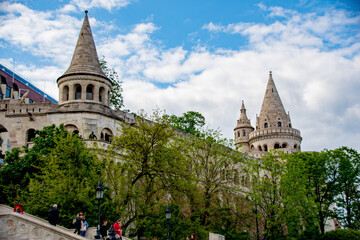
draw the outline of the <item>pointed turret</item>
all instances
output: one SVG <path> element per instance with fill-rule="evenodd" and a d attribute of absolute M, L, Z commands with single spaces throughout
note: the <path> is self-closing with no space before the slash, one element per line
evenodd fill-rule
<path fill-rule="evenodd" d="M 235 144 L 241 152 L 248 152 L 250 149 L 248 141 L 249 141 L 249 134 L 255 129 L 251 126 L 250 119 L 247 117 L 245 105 L 243 100 L 242 103 L 240 111 L 240 117 L 238 121 L 237 119 L 237 125 L 234 130 L 235 138 Z"/>
<path fill-rule="evenodd" d="M 278 149 L 288 153 L 300 150 L 300 145 L 302 140 L 299 130 L 292 128 L 289 114 L 286 113 L 273 79 L 271 70 L 270 72 L 265 94 L 259 116 L 256 116 L 256 130 L 251 132 L 250 131 L 248 143 L 250 150 L 250 155 L 256 157 L 260 157 L 270 150 L 274 149 Z"/>
<path fill-rule="evenodd" d="M 242 99 L 242 103 L 240 111 L 240 120 L 243 120 L 241 119 L 245 120 L 249 120 L 246 114 L 246 109 L 244 103 L 244 102 Z"/>
<path fill-rule="evenodd" d="M 68 75 L 79 74 L 92 74 L 100 76 L 108 79 L 101 69 L 96 49 L 95 44 L 89 22 L 88 15 L 87 16 L 88 11 L 85 11 L 85 15 L 82 26 L 71 62 L 69 67 L 67 70 L 59 79 L 63 77 Z"/>
<path fill-rule="evenodd" d="M 66 72 L 61 76 L 59 77 L 57 81 L 59 89 L 59 105 L 74 103 L 99 104 L 109 107 L 110 103 L 110 95 L 112 84 L 108 77 L 105 75 L 100 66 L 97 53 L 88 18 L 87 11 L 85 11 L 85 15 L 80 33 L 70 65 Z"/>
<path fill-rule="evenodd" d="M 282 127 L 289 126 L 288 117 L 285 110 L 274 82 L 271 70 L 269 73 L 269 78 L 266 89 L 259 117 L 257 119 L 257 129 L 260 129 L 274 127 Z"/>

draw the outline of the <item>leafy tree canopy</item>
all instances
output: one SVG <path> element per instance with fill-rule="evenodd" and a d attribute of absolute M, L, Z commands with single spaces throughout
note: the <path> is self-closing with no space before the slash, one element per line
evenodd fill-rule
<path fill-rule="evenodd" d="M 175 115 L 171 115 L 170 117 L 171 123 L 172 126 L 185 132 L 196 136 L 201 137 L 201 133 L 200 129 L 205 125 L 205 118 L 201 113 L 193 111 L 188 111 L 181 116 L 179 117 Z"/>
<path fill-rule="evenodd" d="M 123 83 L 120 79 L 117 72 L 112 68 L 108 66 L 107 62 L 106 62 L 104 57 L 103 57 L 99 59 L 101 69 L 102 69 L 105 74 L 111 81 L 113 85 L 112 88 L 110 95 L 110 107 L 116 110 L 121 110 L 124 106 L 122 92 L 123 92 L 122 83 Z"/>

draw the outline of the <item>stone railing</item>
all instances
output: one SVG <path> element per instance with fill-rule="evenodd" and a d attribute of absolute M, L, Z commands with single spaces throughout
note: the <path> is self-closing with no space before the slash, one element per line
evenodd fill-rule
<path fill-rule="evenodd" d="M 300 131 L 296 129 L 292 128 L 287 129 L 279 128 L 269 128 L 267 129 L 255 130 L 249 134 L 249 138 L 251 138 L 268 135 L 273 134 L 284 134 L 295 135 L 300 136 Z"/>
<path fill-rule="evenodd" d="M 80 240 L 93 239 L 96 234 L 96 227 L 90 227 L 86 232 L 85 238 L 78 235 L 73 233 L 75 229 L 68 229 L 59 225 L 55 226 L 51 225 L 45 220 L 27 213 L 21 214 L 13 212 L 13 209 L 5 205 L 0 204 L 0 240 L 29 240 L 27 239 L 35 240 Z M 123 240 L 130 240 L 129 238 L 123 237 Z"/>
<path fill-rule="evenodd" d="M 27 239 L 40 240 L 83 240 L 87 239 L 78 235 L 74 234 L 64 227 L 51 225 L 46 221 L 40 218 L 33 216 L 29 214 L 21 214 L 13 212 L 13 209 L 4 205 L 0 205 L 0 239 L 12 239 L 23 240 Z"/>

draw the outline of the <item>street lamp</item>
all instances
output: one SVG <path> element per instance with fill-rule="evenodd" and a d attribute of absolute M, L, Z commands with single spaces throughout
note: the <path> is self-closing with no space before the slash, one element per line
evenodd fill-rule
<path fill-rule="evenodd" d="M 101 179 L 96 189 L 96 198 L 98 201 L 98 219 L 97 232 L 97 236 L 96 234 L 95 239 L 99 239 L 101 238 L 100 233 L 100 205 L 102 198 L 103 200 L 104 189 L 102 185 Z"/>
<path fill-rule="evenodd" d="M 167 221 L 167 240 L 169 240 L 169 221 L 171 218 L 171 211 L 169 206 L 168 204 L 165 212 L 165 214 Z"/>

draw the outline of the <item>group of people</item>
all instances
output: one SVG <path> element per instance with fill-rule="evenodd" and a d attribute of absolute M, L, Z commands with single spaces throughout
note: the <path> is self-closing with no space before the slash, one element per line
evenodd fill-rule
<path fill-rule="evenodd" d="M 76 217 L 73 221 L 74 226 L 75 224 L 75 229 L 74 233 L 77 233 L 78 235 L 85 236 L 86 230 L 88 229 L 89 225 L 86 220 L 86 218 L 83 214 L 82 212 L 79 212 Z"/>
<path fill-rule="evenodd" d="M 116 238 L 121 240 L 122 238 L 122 224 L 121 219 L 118 219 L 113 225 L 113 230 L 114 228 Z M 107 228 L 108 221 L 105 219 L 104 218 L 102 226 L 100 228 L 100 234 L 102 239 L 106 239 L 106 238 L 108 234 L 108 226 Z"/>

